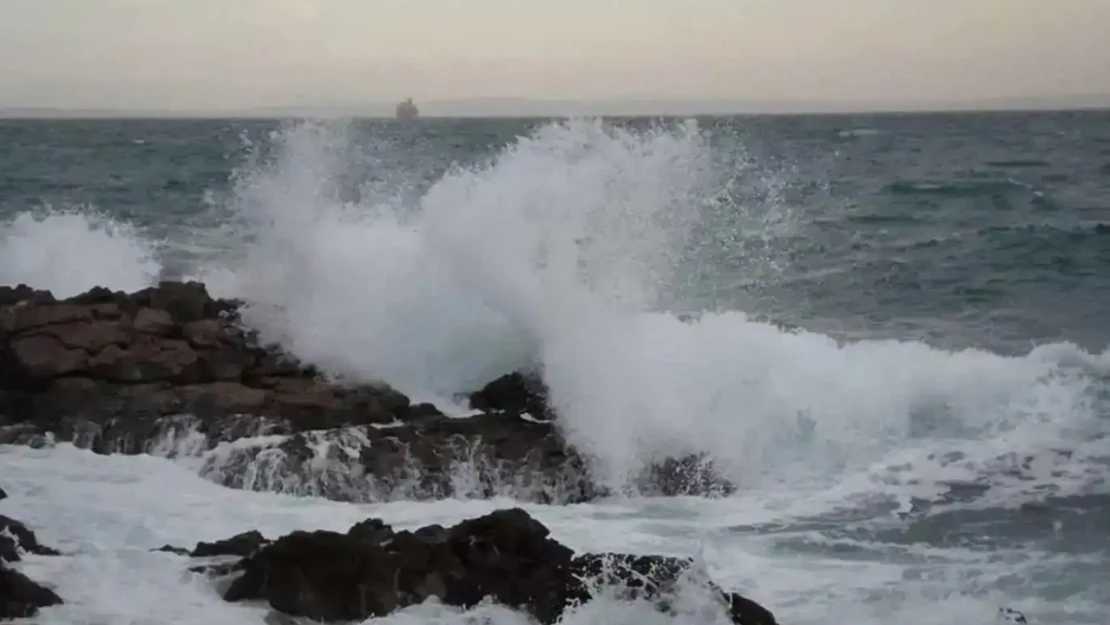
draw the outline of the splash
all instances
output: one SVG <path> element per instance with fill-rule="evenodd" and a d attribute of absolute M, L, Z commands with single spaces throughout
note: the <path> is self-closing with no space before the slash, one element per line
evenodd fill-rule
<path fill-rule="evenodd" d="M 0 284 L 12 285 L 23 283 L 42 289 L 49 289 L 58 297 L 70 297 L 98 285 L 129 291 L 138 290 L 149 286 L 159 273 L 160 265 L 155 255 L 155 246 L 131 225 L 114 220 L 91 209 L 51 210 L 39 214 L 21 213 L 6 223 L 0 223 Z"/>
<path fill-rule="evenodd" d="M 982 351 L 945 352 L 917 342 L 873 341 L 843 343 L 822 334 L 786 331 L 737 312 L 707 312 L 686 321 L 664 310 L 693 272 L 714 273 L 705 265 L 723 257 L 720 248 L 705 255 L 704 235 L 722 224 L 721 185 L 735 183 L 736 170 L 722 170 L 709 141 L 694 123 L 630 131 L 587 119 L 544 125 L 480 166 L 456 167 L 438 180 L 414 205 L 353 200 L 341 183 L 357 141 L 346 126 L 299 123 L 275 134 L 272 153 L 241 171 L 233 207 L 251 239 L 226 288 L 251 302 L 245 316 L 263 335 L 338 373 L 384 379 L 413 395 L 443 396 L 473 388 L 509 370 L 540 364 L 569 439 L 593 456 L 607 483 L 620 489 L 652 459 L 704 450 L 736 481 L 751 488 L 808 480 L 822 488 L 850 473 L 871 476 L 876 466 L 909 456 L 919 464 L 945 444 L 985 465 L 993 454 L 1042 451 L 1078 440 L 1106 427 L 1098 418 L 1110 354 L 1089 354 L 1072 345 L 1048 346 L 1014 359 Z M 716 238 L 733 242 L 734 257 L 744 258 L 744 238 L 765 241 L 766 230 Z"/>

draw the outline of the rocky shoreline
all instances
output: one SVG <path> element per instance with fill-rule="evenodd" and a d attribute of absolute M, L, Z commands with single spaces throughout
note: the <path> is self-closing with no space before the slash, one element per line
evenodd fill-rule
<path fill-rule="evenodd" d="M 211 298 L 201 283 L 165 282 L 131 294 L 98 288 L 62 301 L 26 286 L 0 287 L 0 443 L 36 445 L 66 442 L 101 453 L 205 454 L 201 475 L 225 486 L 355 501 L 508 495 L 520 500 L 555 504 L 587 501 L 611 494 L 591 477 L 590 462 L 562 438 L 555 415 L 546 404 L 543 384 L 534 376 L 513 372 L 470 394 L 471 416 L 447 417 L 435 405 L 415 403 L 385 383 L 359 384 L 331 379 L 272 345 L 262 345 L 236 315 L 241 302 Z M 734 490 L 696 456 L 668 459 L 646 470 L 636 484 L 639 493 L 654 495 L 720 495 Z"/>
<path fill-rule="evenodd" d="M 131 294 L 96 288 L 65 301 L 26 286 L 0 287 L 0 444 L 46 446 L 65 441 L 100 454 L 190 455 L 200 460 L 200 475 L 224 486 L 362 502 L 498 496 L 549 504 L 585 502 L 613 494 L 593 478 L 590 459 L 564 440 L 539 375 L 512 371 L 467 396 L 472 414 L 453 418 L 431 404 L 417 404 L 385 383 L 357 383 L 330 378 L 272 345 L 264 345 L 239 318 L 240 301 L 213 299 L 200 283 L 165 282 Z M 649 600 L 661 611 L 672 611 L 677 585 L 690 581 L 737 624 L 774 625 L 774 616 L 756 603 L 717 587 L 688 560 L 653 555 L 577 554 L 549 537 L 549 530 L 522 510 L 510 508 L 448 527 L 434 526 L 399 532 L 377 519 L 366 519 L 345 532 L 301 531 L 271 540 L 254 531 L 189 549 L 162 548 L 191 559 L 184 567 L 211 578 L 225 600 L 263 602 L 280 615 L 336 622 L 378 616 L 433 598 L 446 604 L 467 607 L 488 599 L 523 610 L 545 625 L 604 588 L 622 598 Z M 0 515 L 0 620 L 28 617 L 65 599 L 18 571 L 23 557 L 67 557 L 39 543 L 32 531 L 15 520 Z M 639 494 L 720 496 L 736 490 L 696 454 L 664 460 L 647 468 L 634 485 Z M 1007 622 L 1026 622 L 1021 613 L 1001 609 Z"/>
<path fill-rule="evenodd" d="M 65 301 L 26 286 L 0 287 L 0 444 L 43 446 L 65 441 L 100 454 L 190 454 L 203 459 L 201 475 L 228 487 L 283 492 L 354 501 L 505 496 L 543 503 L 583 502 L 609 494 L 591 478 L 590 462 L 563 438 L 539 377 L 513 372 L 470 394 L 471 416 L 449 417 L 430 404 L 417 404 L 385 383 L 357 384 L 330 378 L 272 345 L 263 345 L 238 317 L 239 302 L 211 298 L 202 283 L 165 282 L 132 294 L 96 288 Z M 691 562 L 658 556 L 580 555 L 550 538 L 545 527 L 522 510 L 512 508 L 448 527 L 430 526 L 413 532 L 395 531 L 376 518 L 360 522 L 346 532 L 297 532 L 271 541 L 254 532 L 190 549 L 194 572 L 213 576 L 227 601 L 263 601 L 282 614 L 335 622 L 383 615 L 433 597 L 450 605 L 472 606 L 487 598 L 524 610 L 543 623 L 553 623 L 568 606 L 590 598 L 592 579 L 630 598 L 658 599 L 663 610 L 674 585 L 691 570 Z M 693 457 L 667 460 L 644 474 L 642 491 L 654 494 L 714 494 L 732 490 Z M 23 618 L 64 599 L 5 563 L 0 570 L 0 618 Z M 15 563 L 25 554 L 57 556 L 19 522 L 0 516 L 0 560 Z M 745 625 L 772 625 L 775 619 L 761 606 L 702 581 L 723 610 Z"/>

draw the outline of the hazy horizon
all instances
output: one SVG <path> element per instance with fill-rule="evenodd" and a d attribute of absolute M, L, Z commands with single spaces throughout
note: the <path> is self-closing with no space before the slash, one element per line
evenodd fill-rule
<path fill-rule="evenodd" d="M 426 118 L 612 116 L 757 115 L 812 115 L 971 112 L 1031 112 L 1085 110 L 1110 110 L 1110 96 L 1091 95 L 1054 98 L 1005 98 L 971 101 L 902 102 L 758 101 L 706 101 L 611 99 L 603 101 L 568 101 L 499 97 L 419 102 L 421 116 Z M 0 107 L 0 119 L 41 118 L 215 118 L 238 117 L 258 118 L 303 117 L 393 118 L 396 102 L 369 102 L 361 104 L 306 106 L 267 105 L 247 108 L 176 109 L 40 107 Z"/>
<path fill-rule="evenodd" d="M 167 2 L 131 0 L 4 0 L 0 9 L 0 110 L 119 111 L 156 114 L 279 111 L 362 111 L 367 116 L 387 115 L 394 102 L 411 95 L 426 115 L 528 114 L 529 108 L 563 114 L 603 113 L 629 104 L 686 107 L 686 114 L 727 104 L 739 110 L 710 112 L 802 112 L 974 108 L 1010 108 L 1102 107 L 1110 106 L 1110 42 L 1103 34 L 1110 19 L 1110 2 L 1103 0 L 931 0 L 647 0 L 637 5 L 610 0 L 422 0 L 259 0 Z"/>

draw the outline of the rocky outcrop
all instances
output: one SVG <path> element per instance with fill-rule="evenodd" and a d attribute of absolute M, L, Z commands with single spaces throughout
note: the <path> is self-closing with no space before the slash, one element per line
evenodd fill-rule
<path fill-rule="evenodd" d="M 0 620 L 23 618 L 36 615 L 40 608 L 61 604 L 62 600 L 54 591 L 33 581 L 17 570 L 10 568 L 7 564 L 22 560 L 22 554 L 29 553 L 40 555 L 58 555 L 58 552 L 39 543 L 34 533 L 22 523 L 4 516 L 0 516 Z"/>
<path fill-rule="evenodd" d="M 235 302 L 211 299 L 202 284 L 169 282 L 130 295 L 97 288 L 69 300 L 55 301 L 48 294 L 24 288 L 0 290 L 0 362 L 0 388 L 4 393 L 0 409 L 11 419 L 25 421 L 100 451 L 149 451 L 132 448 L 150 440 L 149 425 L 159 417 L 188 413 L 213 422 L 239 415 L 267 416 L 293 430 L 390 423 L 409 415 L 409 399 L 385 385 L 342 385 L 325 380 L 311 367 L 305 367 L 271 347 L 259 346 L 252 334 L 241 327 L 234 318 Z"/>
<path fill-rule="evenodd" d="M 528 415 L 535 419 L 551 420 L 556 416 L 548 401 L 548 390 L 540 375 L 534 371 L 510 373 L 491 382 L 481 389 L 470 394 L 468 399 L 470 408 L 487 412 L 505 412 L 520 415 Z"/>
<path fill-rule="evenodd" d="M 238 321 L 238 301 L 211 299 L 202 283 L 166 282 L 130 295 L 99 288 L 63 301 L 29 287 L 0 287 L 0 443 L 49 444 L 51 440 L 66 441 L 103 453 L 205 454 L 202 475 L 226 486 L 359 501 L 505 495 L 543 503 L 581 502 L 607 493 L 590 479 L 589 462 L 564 441 L 541 378 L 534 373 L 511 373 L 469 396 L 471 405 L 482 413 L 466 418 L 449 418 L 429 404 L 412 404 L 407 397 L 384 384 L 350 384 L 329 378 L 271 345 L 260 345 L 255 334 Z M 700 457 L 692 456 L 660 462 L 645 473 L 638 489 L 645 494 L 719 494 L 733 491 Z"/>
<path fill-rule="evenodd" d="M 58 555 L 57 550 L 44 546 L 39 543 L 35 534 L 22 523 L 0 514 L 0 561 L 9 562 L 15 562 L 21 560 L 20 553 L 31 553 L 37 555 Z"/>
<path fill-rule="evenodd" d="M 448 529 L 434 524 L 414 531 L 396 531 L 378 519 L 369 519 L 356 524 L 344 533 L 328 531 L 297 531 L 268 543 L 255 537 L 231 539 L 228 544 L 257 545 L 251 553 L 237 563 L 204 569 L 214 576 L 232 576 L 222 595 L 228 601 L 262 600 L 281 613 L 323 621 L 359 621 L 387 613 L 434 598 L 446 604 L 468 608 L 489 599 L 532 614 L 540 623 L 555 623 L 566 608 L 589 600 L 602 587 L 624 599 L 653 601 L 661 611 L 674 611 L 678 585 L 686 583 L 705 592 L 704 601 L 713 602 L 736 623 L 744 625 L 775 625 L 774 615 L 760 605 L 737 594 L 724 592 L 697 571 L 690 560 L 659 556 L 637 556 L 618 554 L 578 554 L 551 538 L 548 529 L 521 509 L 506 509 L 462 522 Z"/>

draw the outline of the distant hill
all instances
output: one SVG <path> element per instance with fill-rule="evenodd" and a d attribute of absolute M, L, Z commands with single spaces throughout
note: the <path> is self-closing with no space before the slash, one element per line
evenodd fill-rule
<path fill-rule="evenodd" d="M 727 99 L 723 100 L 614 99 L 597 101 L 553 100 L 505 97 L 445 99 L 416 102 L 423 117 L 556 117 L 594 115 L 622 116 L 765 114 L 879 113 L 884 112 L 1061 110 L 1094 109 L 1110 109 L 1110 94 L 1057 97 L 1017 97 L 960 101 L 946 100 L 891 102 L 854 102 Z M 270 106 L 245 109 L 172 110 L 44 107 L 0 107 L 0 118 L 230 118 L 322 117 L 327 118 L 374 117 L 391 118 L 395 115 L 395 102 L 369 102 L 335 105 Z"/>

